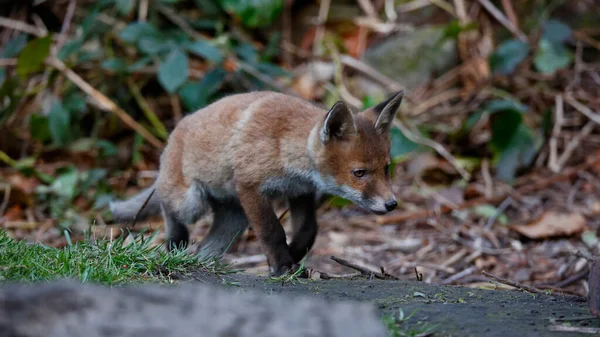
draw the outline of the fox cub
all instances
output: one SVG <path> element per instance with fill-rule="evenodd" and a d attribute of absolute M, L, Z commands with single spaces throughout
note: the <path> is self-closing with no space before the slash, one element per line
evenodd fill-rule
<path fill-rule="evenodd" d="M 168 143 L 160 158 L 160 172 L 153 186 L 128 200 L 111 202 L 110 207 L 116 222 L 131 222 L 145 202 L 146 206 L 138 215 L 139 220 L 162 213 L 167 234 L 167 249 L 187 246 L 189 235 L 186 225 L 195 223 L 210 207 L 214 214 L 214 221 L 209 232 L 200 244 L 198 251 L 199 256 L 219 255 L 225 252 L 230 243 L 251 224 L 267 257 L 270 275 L 275 276 L 294 270 L 313 245 L 317 232 L 315 191 L 340 196 L 373 213 L 382 214 L 393 210 L 397 205 L 390 183 L 390 128 L 403 97 L 402 90 L 385 101 L 362 112 L 352 113 L 344 103 L 338 102 L 327 112 L 304 100 L 275 92 L 253 92 L 228 96 L 182 119 L 168 138 Z M 286 198 L 289 203 L 293 232 L 291 243 L 287 245 L 285 233 L 272 207 L 271 200 L 276 197 Z"/>

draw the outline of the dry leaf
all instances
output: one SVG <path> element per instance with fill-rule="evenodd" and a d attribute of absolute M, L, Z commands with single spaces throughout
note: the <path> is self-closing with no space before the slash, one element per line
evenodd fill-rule
<path fill-rule="evenodd" d="M 525 236 L 532 239 L 537 239 L 560 236 L 569 236 L 581 233 L 586 229 L 586 220 L 581 214 L 571 213 L 566 213 L 546 212 L 538 219 L 527 225 L 523 225 L 511 226 L 512 229 Z"/>

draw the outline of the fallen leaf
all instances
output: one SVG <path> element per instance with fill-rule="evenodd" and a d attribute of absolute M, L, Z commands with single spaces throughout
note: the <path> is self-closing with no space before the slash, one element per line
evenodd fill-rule
<path fill-rule="evenodd" d="M 581 214 L 571 213 L 560 213 L 549 211 L 551 212 L 545 212 L 541 217 L 527 225 L 519 225 L 511 226 L 511 229 L 531 239 L 538 239 L 561 236 L 571 236 L 582 232 L 587 229 L 585 218 Z"/>

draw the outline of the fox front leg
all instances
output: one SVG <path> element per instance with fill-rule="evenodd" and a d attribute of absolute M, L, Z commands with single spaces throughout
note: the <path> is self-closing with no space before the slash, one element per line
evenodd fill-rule
<path fill-rule="evenodd" d="M 294 262 L 287 245 L 285 232 L 272 208 L 270 201 L 260 193 L 257 186 L 238 185 L 237 190 L 240 201 L 252 227 L 255 231 L 267 259 L 271 276 L 280 276 L 289 271 L 292 271 L 298 267 Z"/>

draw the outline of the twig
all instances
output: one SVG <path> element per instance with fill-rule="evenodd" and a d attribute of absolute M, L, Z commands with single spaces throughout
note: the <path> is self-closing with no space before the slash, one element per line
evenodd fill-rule
<path fill-rule="evenodd" d="M 313 42 L 313 56 L 321 56 L 322 52 L 321 44 L 325 34 L 325 24 L 327 20 L 330 8 L 331 0 L 321 0 L 320 4 L 315 35 Z"/>
<path fill-rule="evenodd" d="M 545 293 L 545 291 L 516 282 L 505 279 L 491 274 L 485 271 L 482 271 L 482 274 L 487 277 L 491 279 L 500 283 L 514 287 L 518 289 L 519 290 L 523 290 L 532 293 L 541 293 L 541 294 Z"/>
<path fill-rule="evenodd" d="M 572 187 L 569 192 L 567 200 L 567 207 L 568 209 L 572 209 L 576 195 L 578 192 L 583 182 L 583 179 L 578 179 L 574 185 Z"/>
<path fill-rule="evenodd" d="M 440 104 L 451 100 L 456 99 L 461 97 L 461 89 L 452 89 L 443 92 L 437 95 L 431 97 L 414 107 L 411 112 L 411 116 L 417 116 L 436 106 Z"/>
<path fill-rule="evenodd" d="M 593 131 L 597 125 L 594 121 L 589 121 L 571 141 L 567 145 L 564 151 L 559 158 L 557 163 L 560 170 L 566 163 L 571 156 L 574 150 L 578 148 L 581 141 Z"/>
<path fill-rule="evenodd" d="M 471 274 L 477 270 L 477 266 L 472 266 L 468 268 L 445 279 L 441 281 L 441 284 L 450 284 L 462 278 Z"/>
<path fill-rule="evenodd" d="M 173 112 L 175 123 L 178 123 L 183 117 L 183 115 L 180 101 L 178 96 L 176 95 L 171 95 L 169 96 Z"/>
<path fill-rule="evenodd" d="M 378 17 L 374 7 L 370 0 L 357 0 L 358 3 L 361 8 L 365 13 L 368 16 L 373 18 L 378 19 Z"/>
<path fill-rule="evenodd" d="M 335 275 L 337 274 L 331 274 L 324 272 L 319 272 L 320 278 L 325 280 L 334 279 L 350 279 L 362 275 L 362 273 L 360 272 L 351 273 L 347 274 Z"/>
<path fill-rule="evenodd" d="M 571 94 L 570 93 L 565 97 L 565 101 L 591 120 L 598 124 L 600 124 L 600 114 L 593 111 L 586 106 L 581 103 L 573 98 Z"/>
<path fill-rule="evenodd" d="M 78 87 L 84 92 L 95 100 L 101 109 L 112 112 L 116 115 L 128 126 L 134 130 L 157 149 L 162 149 L 164 144 L 137 122 L 121 108 L 116 105 L 113 101 L 99 91 L 94 88 L 84 80 L 76 73 L 65 65 L 62 61 L 55 57 L 49 57 L 46 62 L 61 72 Z"/>
<path fill-rule="evenodd" d="M 17 59 L 15 58 L 6 58 L 4 59 L 0 59 L 0 67 L 15 66 L 17 65 Z"/>
<path fill-rule="evenodd" d="M 512 4 L 511 0 L 502 0 L 502 5 L 507 16 L 510 21 L 516 29 L 519 29 L 518 17 L 517 16 L 512 5 Z"/>
<path fill-rule="evenodd" d="M 493 180 L 490 173 L 489 161 L 486 157 L 482 162 L 481 168 L 481 172 L 484 182 L 484 194 L 486 198 L 491 198 L 493 195 Z"/>
<path fill-rule="evenodd" d="M 560 166 L 558 162 L 558 137 L 559 137 L 562 125 L 564 122 L 564 104 L 563 100 L 562 95 L 556 95 L 555 102 L 555 119 L 553 127 L 552 132 L 551 138 L 549 142 L 550 152 L 548 166 L 549 169 L 556 173 L 560 171 Z"/>
<path fill-rule="evenodd" d="M 67 39 L 67 35 L 69 28 L 71 22 L 74 14 L 77 2 L 76 0 L 70 0 L 67 8 L 65 16 L 57 42 L 54 48 L 56 52 L 60 51 Z"/>
<path fill-rule="evenodd" d="M 11 185 L 7 183 L 4 192 L 4 194 L 2 204 L 0 204 L 0 217 L 2 217 L 8 205 L 10 197 L 11 191 Z"/>
<path fill-rule="evenodd" d="M 396 91 L 402 90 L 405 87 L 380 72 L 376 69 L 362 61 L 348 55 L 340 55 L 340 60 L 343 65 L 350 67 L 354 69 L 363 73 L 363 74 L 380 83 L 384 86 L 389 90 Z"/>
<path fill-rule="evenodd" d="M 336 47 L 332 44 L 328 44 L 335 67 L 334 81 L 341 97 L 347 103 L 356 108 L 359 109 L 362 107 L 362 101 L 352 95 L 345 85 L 343 79 L 343 66 L 340 60 L 340 56 L 338 51 Z"/>
<path fill-rule="evenodd" d="M 140 22 L 144 22 L 147 20 L 148 10 L 149 0 L 140 0 L 138 10 L 138 19 Z"/>
<path fill-rule="evenodd" d="M 502 202 L 496 211 L 488 220 L 485 226 L 487 229 L 491 229 L 494 224 L 499 217 L 499 216 L 503 214 L 506 210 L 512 203 L 513 199 L 509 196 Z"/>
<path fill-rule="evenodd" d="M 131 226 L 132 228 L 136 225 L 138 218 L 142 211 L 147 205 L 149 201 L 155 192 L 155 188 L 154 190 L 153 188 L 151 192 L 144 202 L 137 212 L 134 218 Z"/>
<path fill-rule="evenodd" d="M 416 143 L 432 148 L 448 161 L 466 181 L 470 180 L 470 175 L 450 153 L 449 151 L 444 148 L 441 144 L 430 139 L 426 138 L 419 134 L 408 129 L 408 127 L 398 118 L 396 118 L 393 123 L 408 139 Z"/>
<path fill-rule="evenodd" d="M 346 260 L 333 256 L 329 257 L 334 261 L 344 266 L 354 269 L 358 271 L 363 275 L 372 275 L 377 278 L 380 279 L 390 279 L 399 280 L 398 278 L 392 275 L 387 274 L 369 270 L 369 269 L 361 267 Z"/>
<path fill-rule="evenodd" d="M 24 32 L 35 36 L 42 37 L 46 35 L 43 30 L 35 26 L 28 24 L 24 22 L 4 17 L 0 17 L 0 26 Z"/>
<path fill-rule="evenodd" d="M 512 22 L 507 19 L 505 15 L 492 4 L 490 0 L 478 0 L 494 18 L 499 22 L 521 41 L 527 44 L 527 36 L 516 27 L 514 26 Z"/>
<path fill-rule="evenodd" d="M 141 93 L 140 89 L 135 83 L 131 77 L 127 79 L 126 83 L 129 89 L 129 90 L 137 104 L 154 128 L 155 131 L 161 138 L 166 139 L 168 135 L 168 133 L 164 125 L 153 110 L 150 107 L 148 103 Z"/>

